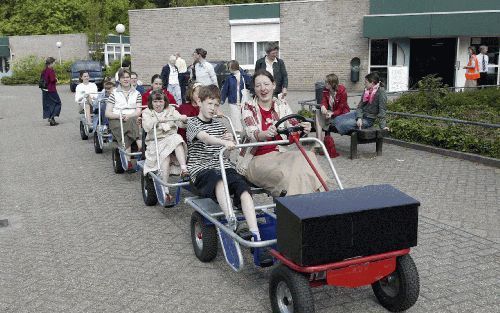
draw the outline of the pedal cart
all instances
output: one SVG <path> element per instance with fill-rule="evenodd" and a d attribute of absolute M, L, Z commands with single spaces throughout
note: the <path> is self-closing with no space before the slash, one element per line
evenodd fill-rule
<path fill-rule="evenodd" d="M 126 107 L 119 110 L 120 119 L 121 141 L 121 146 L 119 143 L 118 147 L 113 148 L 112 153 L 112 159 L 114 171 L 115 173 L 119 174 L 123 173 L 129 169 L 129 161 L 127 160 L 127 156 L 131 157 L 131 159 L 141 160 L 143 154 L 133 142 L 130 153 L 126 151 L 124 136 L 122 113 L 122 110 L 129 109 L 136 109 L 136 107 Z"/>
<path fill-rule="evenodd" d="M 154 206 L 159 202 L 161 206 L 168 207 L 172 207 L 176 205 L 180 202 L 181 189 L 190 190 L 190 186 L 189 179 L 179 179 L 178 182 L 166 182 L 160 177 L 162 177 L 160 153 L 158 149 L 158 144 L 157 131 L 156 127 L 158 123 L 153 126 L 154 141 L 155 141 L 158 171 L 150 172 L 145 175 L 143 174 L 144 164 L 145 160 L 140 160 L 137 164 L 141 174 L 141 191 L 145 205 L 150 206 Z M 165 188 L 170 188 L 175 190 L 175 199 L 173 203 L 166 203 L 163 196 L 165 193 Z M 236 134 L 231 120 L 225 116 L 214 116 L 214 118 L 222 118 L 227 120 L 233 133 L 233 135 L 236 139 Z M 170 119 L 166 122 L 172 121 L 176 121 L 176 119 Z M 143 139 L 143 145 L 145 144 Z"/>
<path fill-rule="evenodd" d="M 106 102 L 108 98 L 104 98 L 99 100 L 96 99 L 95 102 L 97 106 L 97 114 L 94 114 L 94 121 L 93 125 L 94 129 L 94 149 L 96 154 L 101 154 L 105 145 L 107 145 L 113 141 L 113 137 L 109 130 L 109 125 L 103 123 L 102 116 L 102 104 Z"/>
<path fill-rule="evenodd" d="M 91 132 L 92 128 L 92 124 L 88 123 L 86 118 L 87 112 L 87 98 L 85 97 L 82 101 L 81 105 L 78 102 L 78 106 L 79 106 L 83 106 L 83 111 L 81 111 L 80 118 L 79 129 L 80 127 L 80 135 L 82 140 L 87 140 Z M 93 114 L 94 113 L 90 112 L 91 118 L 93 118 Z"/>
<path fill-rule="evenodd" d="M 194 210 L 191 219 L 191 236 L 195 256 L 204 263 L 216 258 L 219 238 L 226 261 L 233 270 L 239 271 L 245 266 L 241 246 L 250 248 L 255 266 L 269 266 L 275 264 L 269 283 L 269 294 L 273 312 L 314 313 L 314 301 L 311 288 L 326 285 L 352 288 L 371 285 L 375 295 L 382 306 L 393 312 L 403 311 L 413 306 L 419 296 L 419 276 L 415 265 L 409 253 L 412 246 L 416 246 L 419 202 L 389 185 L 377 185 L 344 189 L 323 143 L 315 138 L 300 138 L 300 126 L 279 128 L 282 123 L 292 118 L 304 121 L 301 116 L 293 114 L 280 119 L 276 124 L 279 133 L 288 135 L 288 140 L 240 144 L 236 148 L 255 147 L 272 143 L 282 145 L 295 143 L 317 175 L 326 191 L 317 193 L 274 198 L 274 203 L 256 206 L 261 241 L 253 241 L 239 236 L 236 232 L 239 221 L 243 220 L 242 212 L 231 206 L 224 165 L 221 170 L 229 212 L 227 219 L 214 200 L 192 196 L 185 200 Z M 300 143 L 317 143 L 322 149 L 339 189 L 331 192 L 308 158 Z M 266 249 L 274 258 L 271 263 L 260 264 L 258 255 Z M 222 149 L 219 158 L 222 165 L 224 149 Z"/>

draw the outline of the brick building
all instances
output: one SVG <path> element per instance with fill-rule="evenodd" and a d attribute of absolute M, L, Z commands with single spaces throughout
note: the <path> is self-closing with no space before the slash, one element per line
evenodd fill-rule
<path fill-rule="evenodd" d="M 350 79 L 350 63 L 352 58 L 357 57 L 361 60 L 360 78 L 368 71 L 368 40 L 362 36 L 363 16 L 369 12 L 369 0 L 344 1 L 340 0 L 314 0 L 275 3 L 173 8 L 128 11 L 132 51 L 131 55 L 133 67 L 144 82 L 153 75 L 160 72 L 163 65 L 167 63 L 169 55 L 179 52 L 187 62 L 192 62 L 191 55 L 195 48 L 202 47 L 208 51 L 207 60 L 224 60 L 237 59 L 244 68 L 252 69 L 256 59 L 262 56 L 265 43 L 278 40 L 280 47 L 280 58 L 284 59 L 289 75 L 289 88 L 299 90 L 312 90 L 315 82 L 323 79 L 326 74 L 335 72 L 349 90 L 359 90 L 363 88 L 362 82 L 352 83 Z"/>
<path fill-rule="evenodd" d="M 159 71 L 167 62 L 169 55 L 179 52 L 189 64 L 194 48 L 202 47 L 208 51 L 207 61 L 238 59 L 243 68 L 253 69 L 256 59 L 264 55 L 264 47 L 267 42 L 280 42 L 280 58 L 284 59 L 289 75 L 289 88 L 297 90 L 312 90 L 315 82 L 323 79 L 325 75 L 332 72 L 336 73 L 349 90 L 362 90 L 364 75 L 371 71 L 378 71 L 390 91 L 406 90 L 427 74 L 437 74 L 450 86 L 463 87 L 465 82 L 463 66 L 467 63 L 467 46 L 488 45 L 489 52 L 488 82 L 497 85 L 500 81 L 498 58 L 500 42 L 500 0 L 484 0 L 477 2 L 461 0 L 311 0 L 271 3 L 140 10 L 129 10 L 129 19 L 133 66 L 144 81 Z M 351 82 L 351 60 L 359 57 L 360 65 L 359 81 Z"/>

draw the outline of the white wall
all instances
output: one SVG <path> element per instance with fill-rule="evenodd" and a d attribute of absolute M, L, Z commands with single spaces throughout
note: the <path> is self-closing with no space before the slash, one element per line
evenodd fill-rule
<path fill-rule="evenodd" d="M 467 65 L 468 59 L 468 48 L 470 45 L 471 37 L 459 37 L 457 44 L 456 64 L 455 83 L 455 87 L 464 87 L 465 83 L 465 74 L 466 70 L 462 68 Z"/>

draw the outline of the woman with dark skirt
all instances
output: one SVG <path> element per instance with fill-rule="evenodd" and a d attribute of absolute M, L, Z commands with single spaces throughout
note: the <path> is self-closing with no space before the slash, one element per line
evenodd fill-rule
<path fill-rule="evenodd" d="M 45 69 L 42 71 L 41 75 L 45 81 L 48 89 L 42 89 L 43 115 L 43 119 L 48 119 L 50 126 L 58 125 L 54 118 L 59 116 L 61 109 L 61 101 L 56 89 L 57 78 L 53 67 L 55 63 L 55 59 L 52 57 L 47 57 L 45 64 Z"/>

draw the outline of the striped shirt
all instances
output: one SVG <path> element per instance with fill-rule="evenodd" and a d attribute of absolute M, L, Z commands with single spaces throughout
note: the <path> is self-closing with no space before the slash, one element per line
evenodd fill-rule
<path fill-rule="evenodd" d="M 188 157 L 187 166 L 192 180 L 195 181 L 197 174 L 204 170 L 211 169 L 216 169 L 220 170 L 219 154 L 223 146 L 215 145 L 208 145 L 197 138 L 197 135 L 202 131 L 204 131 L 211 136 L 221 138 L 223 134 L 227 132 L 226 127 L 220 122 L 213 119 L 209 122 L 205 122 L 196 117 L 189 119 L 187 125 Z M 225 168 L 234 168 L 226 157 L 224 157 Z"/>

